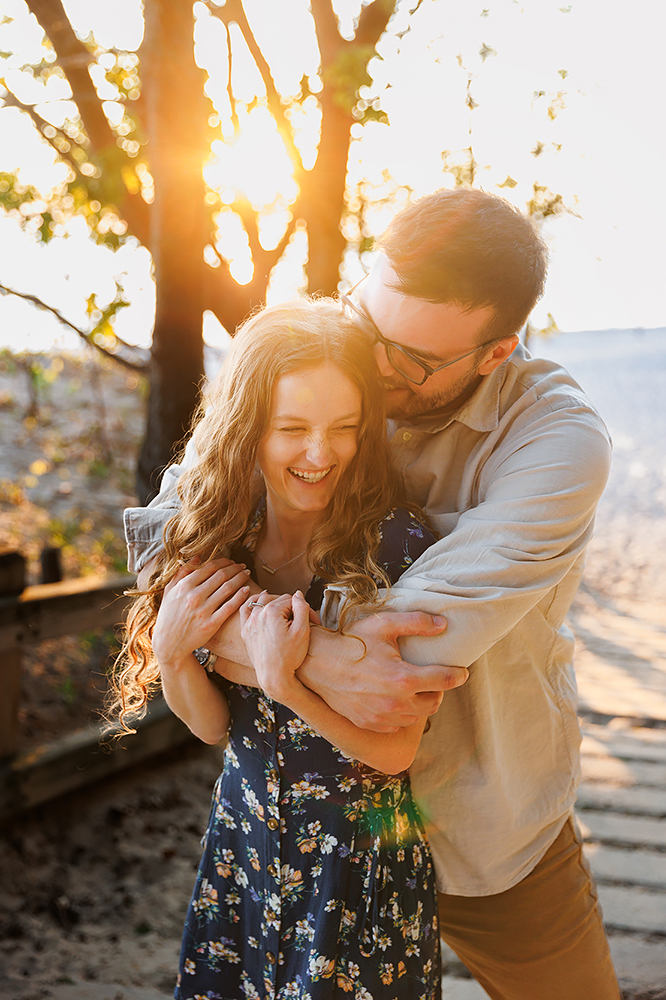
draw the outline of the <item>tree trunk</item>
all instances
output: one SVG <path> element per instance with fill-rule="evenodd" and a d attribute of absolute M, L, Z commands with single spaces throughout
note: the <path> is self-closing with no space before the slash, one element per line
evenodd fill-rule
<path fill-rule="evenodd" d="M 332 296 L 337 290 L 341 262 L 346 242 L 341 230 L 341 223 L 345 202 L 345 192 L 351 123 L 353 119 L 325 92 L 321 98 L 323 115 L 321 136 L 316 163 L 309 175 L 305 175 L 302 193 L 302 216 L 306 224 L 308 239 L 308 256 L 307 273 L 309 293 L 321 292 Z"/>
<path fill-rule="evenodd" d="M 151 361 L 146 435 L 140 455 L 137 486 L 141 503 L 145 503 L 158 488 L 158 473 L 170 462 L 174 445 L 184 437 L 196 404 L 203 371 L 202 317 L 204 305 L 204 270 L 203 251 L 208 235 L 202 169 L 206 156 L 206 118 L 208 109 L 203 91 L 204 75 L 194 61 L 192 3 L 150 0 L 145 4 L 146 36 L 141 52 L 144 61 L 148 146 L 151 169 L 155 183 L 155 200 L 151 208 L 150 229 L 157 297 Z"/>

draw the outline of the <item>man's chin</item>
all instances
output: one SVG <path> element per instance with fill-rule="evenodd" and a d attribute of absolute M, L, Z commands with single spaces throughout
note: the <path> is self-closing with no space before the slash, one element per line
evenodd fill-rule
<path fill-rule="evenodd" d="M 385 390 L 386 412 L 387 416 L 392 419 L 416 417 L 430 411 L 433 404 L 430 398 L 420 396 L 408 388 L 394 388 Z"/>
<path fill-rule="evenodd" d="M 386 413 L 389 418 L 396 418 L 409 416 L 415 400 L 414 394 L 408 389 L 391 389 L 385 391 Z"/>

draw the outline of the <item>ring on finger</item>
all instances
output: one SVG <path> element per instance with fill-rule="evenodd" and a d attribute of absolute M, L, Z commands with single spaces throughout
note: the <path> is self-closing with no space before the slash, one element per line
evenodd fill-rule
<path fill-rule="evenodd" d="M 265 607 L 263 606 L 265 605 L 258 601 L 253 601 L 248 603 L 247 607 L 250 609 L 254 609 L 256 607 Z"/>

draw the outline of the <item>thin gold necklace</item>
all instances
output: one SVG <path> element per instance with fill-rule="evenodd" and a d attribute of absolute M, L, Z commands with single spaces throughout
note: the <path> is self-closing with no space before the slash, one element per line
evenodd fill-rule
<path fill-rule="evenodd" d="M 274 568 L 268 565 L 257 552 L 255 553 L 265 571 L 274 576 L 279 571 L 294 562 L 299 558 L 304 555 L 307 550 L 306 548 L 296 555 L 279 566 Z"/>

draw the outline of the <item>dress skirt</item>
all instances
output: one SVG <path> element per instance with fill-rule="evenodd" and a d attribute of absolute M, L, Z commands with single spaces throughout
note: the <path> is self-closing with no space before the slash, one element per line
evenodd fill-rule
<path fill-rule="evenodd" d="M 202 858 L 186 920 L 175 1000 L 343 1000 L 433 1000 L 440 995 L 440 957 L 435 880 L 429 847 L 412 797 L 407 771 L 395 777 L 379 773 L 341 753 L 291 711 L 252 688 L 224 682 L 233 720 L 222 773 L 215 787 Z"/>

